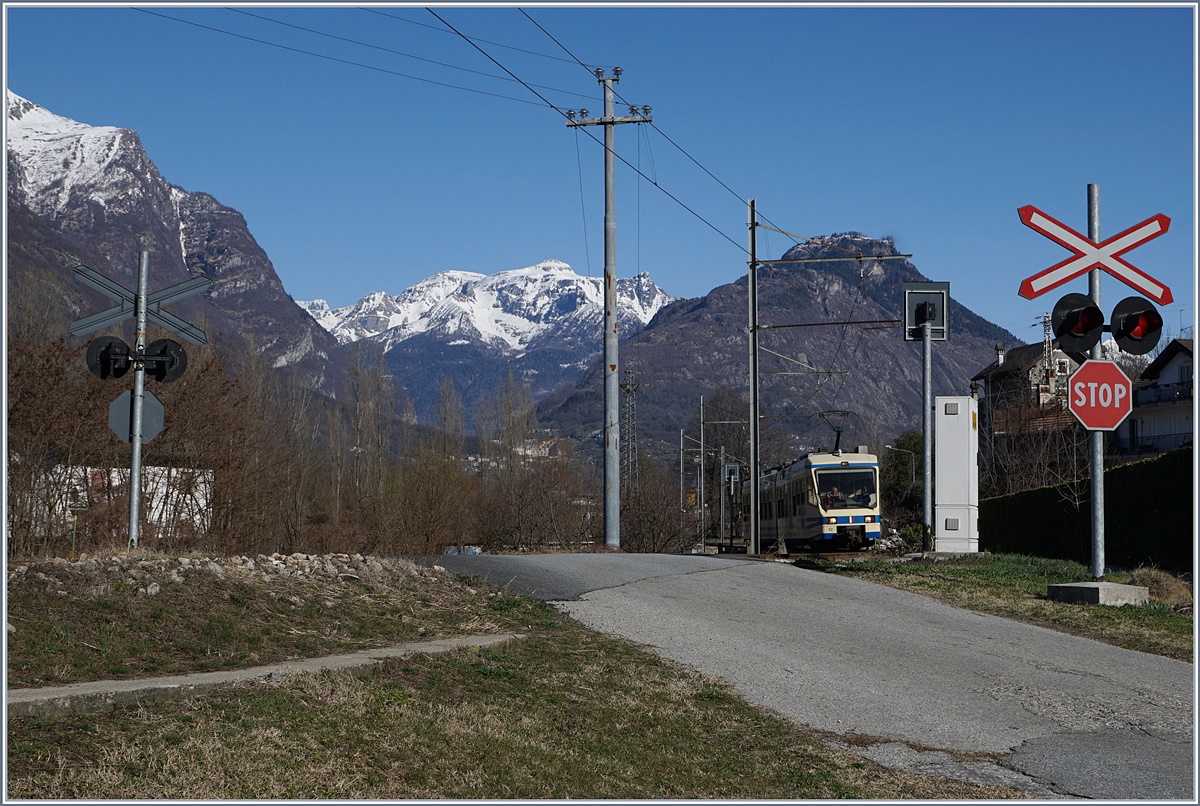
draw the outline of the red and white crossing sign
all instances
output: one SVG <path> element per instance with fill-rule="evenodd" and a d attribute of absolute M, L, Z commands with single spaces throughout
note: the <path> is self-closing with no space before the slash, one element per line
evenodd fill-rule
<path fill-rule="evenodd" d="M 1113 361 L 1089 360 L 1084 362 L 1068 381 L 1069 409 L 1089 431 L 1113 431 L 1130 415 L 1132 407 L 1132 385 L 1130 380 Z"/>
<path fill-rule="evenodd" d="M 1112 275 L 1156 302 L 1165 305 L 1173 301 L 1173 296 L 1169 288 L 1122 259 L 1121 255 L 1167 232 L 1171 220 L 1166 215 L 1159 214 L 1099 243 L 1080 234 L 1031 205 L 1026 205 L 1018 210 L 1022 222 L 1073 252 L 1073 256 L 1022 281 L 1019 292 L 1020 296 L 1032 299 L 1098 267 Z"/>

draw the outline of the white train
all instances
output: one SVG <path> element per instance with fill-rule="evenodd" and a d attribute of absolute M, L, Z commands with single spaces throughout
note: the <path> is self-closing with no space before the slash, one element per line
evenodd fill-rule
<path fill-rule="evenodd" d="M 827 453 L 808 453 L 790 463 L 764 473 L 759 480 L 760 519 L 759 524 L 760 546 L 763 551 L 772 550 L 782 538 L 788 550 L 803 548 L 817 550 L 870 548 L 880 537 L 881 527 L 877 456 L 866 452 L 847 452 L 837 450 Z M 749 481 L 743 484 L 744 517 L 749 517 Z"/>

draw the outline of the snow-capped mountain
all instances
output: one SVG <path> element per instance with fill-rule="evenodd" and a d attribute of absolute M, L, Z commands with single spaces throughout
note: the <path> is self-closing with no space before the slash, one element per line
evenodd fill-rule
<path fill-rule="evenodd" d="M 191 310 L 202 316 L 210 342 L 219 343 L 251 342 L 272 367 L 292 367 L 310 377 L 315 388 L 335 395 L 345 372 L 337 341 L 293 305 L 266 254 L 254 239 L 242 214 L 202 192 L 190 192 L 167 182 L 147 155 L 136 132 L 113 126 L 91 126 L 56 114 L 6 90 L 6 133 L 10 291 L 20 287 L 22 278 L 42 273 L 59 275 L 67 293 L 63 303 L 73 318 L 102 299 L 78 283 L 69 270 L 81 262 L 127 288 L 136 288 L 139 251 L 150 251 L 150 288 L 164 288 L 200 274 L 214 280 L 206 294 L 181 302 L 181 315 Z"/>
<path fill-rule="evenodd" d="M 16 172 L 20 181 L 12 185 L 19 199 L 35 212 L 50 218 L 65 210 L 73 198 L 85 196 L 102 207 L 107 207 L 157 172 L 146 157 L 135 132 L 110 126 L 89 126 L 55 114 L 10 92 L 8 98 L 7 146 L 11 158 L 10 169 Z"/>
<path fill-rule="evenodd" d="M 378 291 L 347 307 L 332 310 L 324 300 L 297 303 L 343 344 L 368 339 L 389 350 L 400 342 L 422 333 L 438 334 L 449 339 L 470 339 L 516 357 L 549 338 L 558 341 L 584 336 L 596 343 L 604 306 L 602 279 L 578 276 L 567 263 L 547 259 L 533 266 L 490 274 L 462 271 L 441 271 L 394 296 Z M 618 278 L 618 330 L 624 337 L 643 328 L 661 308 L 675 300 L 652 281 L 647 272 L 632 278 Z M 580 357 L 581 367 L 595 352 L 587 350 Z"/>
<path fill-rule="evenodd" d="M 503 386 L 508 373 L 528 384 L 535 397 L 542 397 L 579 377 L 603 353 L 604 300 L 602 278 L 582 277 L 563 261 L 545 260 L 532 266 L 489 274 L 457 270 L 439 272 L 396 295 L 376 291 L 352 305 L 332 310 L 324 299 L 296 303 L 343 344 L 360 343 L 382 351 L 389 371 L 403 381 L 421 421 L 430 422 L 435 417 L 441 383 L 449 377 L 470 410 Z M 618 278 L 618 335 L 624 340 L 642 331 L 658 311 L 675 300 L 652 281 L 646 272 L 631 278 Z"/>

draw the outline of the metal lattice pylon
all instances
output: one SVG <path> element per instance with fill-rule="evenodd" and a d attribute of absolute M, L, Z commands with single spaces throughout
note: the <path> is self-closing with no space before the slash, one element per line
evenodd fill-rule
<path fill-rule="evenodd" d="M 625 382 L 620 384 L 622 399 L 622 408 L 620 428 L 620 459 L 622 491 L 626 492 L 633 486 L 637 484 L 639 475 L 636 418 L 636 393 L 640 384 L 633 382 L 633 370 L 625 370 Z"/>

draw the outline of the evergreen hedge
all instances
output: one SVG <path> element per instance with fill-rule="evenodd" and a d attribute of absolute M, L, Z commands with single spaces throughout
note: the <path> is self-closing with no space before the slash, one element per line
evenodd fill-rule
<path fill-rule="evenodd" d="M 1194 543 L 1193 518 L 1195 494 L 1192 447 L 1188 445 L 1153 458 L 1110 469 L 1105 472 L 1105 566 L 1128 569 L 1147 564 L 1178 573 L 1192 572 Z M 979 513 L 980 550 L 1073 560 L 1091 565 L 1091 523 L 1090 482 L 1085 480 L 1072 490 L 1065 487 L 1040 488 L 981 501 Z M 1079 500 L 1071 500 L 1073 491 Z"/>

